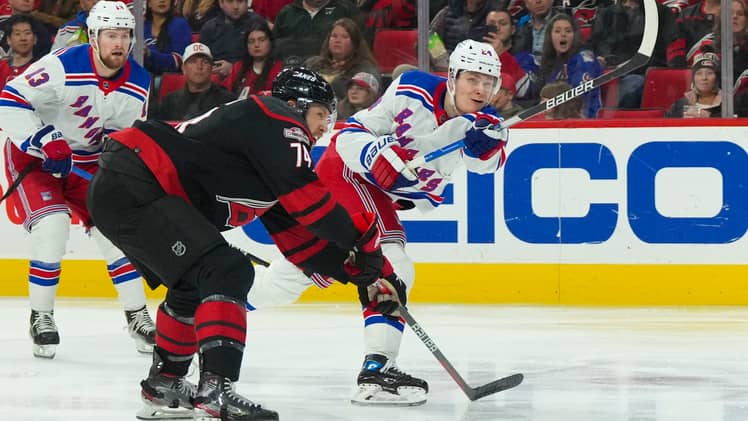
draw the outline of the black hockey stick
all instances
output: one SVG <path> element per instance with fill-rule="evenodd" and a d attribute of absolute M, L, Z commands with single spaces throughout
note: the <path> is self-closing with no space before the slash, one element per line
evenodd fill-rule
<path fill-rule="evenodd" d="M 619 65 L 613 70 L 589 81 L 585 81 L 545 102 L 537 104 L 504 121 L 500 127 L 507 128 L 587 93 L 613 80 L 621 77 L 643 66 L 649 62 L 657 39 L 659 19 L 656 0 L 644 0 L 645 18 L 645 23 L 642 42 L 636 54 L 630 59 Z M 464 139 L 462 139 L 423 155 L 416 157 L 407 163 L 409 168 L 414 169 L 447 154 L 462 148 Z"/>
<path fill-rule="evenodd" d="M 524 377 L 521 373 L 514 374 L 474 388 L 468 385 L 464 379 L 444 355 L 431 338 L 416 321 L 410 313 L 405 307 L 400 306 L 400 313 L 413 331 L 462 390 L 471 401 L 499 392 L 516 387 L 523 381 Z"/>
<path fill-rule="evenodd" d="M 15 179 L 8 187 L 7 191 L 5 193 L 0 199 L 0 203 L 7 199 L 17 188 L 23 180 L 39 163 L 33 162 L 22 169 L 22 170 Z"/>

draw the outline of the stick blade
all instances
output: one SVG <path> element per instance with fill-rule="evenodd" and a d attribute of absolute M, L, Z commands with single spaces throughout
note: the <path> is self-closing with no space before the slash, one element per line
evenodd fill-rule
<path fill-rule="evenodd" d="M 472 393 L 467 397 L 472 401 L 503 391 L 513 388 L 521 384 L 524 378 L 523 374 L 518 373 L 497 380 L 482 386 L 472 389 Z"/>

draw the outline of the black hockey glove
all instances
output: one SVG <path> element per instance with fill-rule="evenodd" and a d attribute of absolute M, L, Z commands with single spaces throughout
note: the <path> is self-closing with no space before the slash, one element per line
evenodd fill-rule
<path fill-rule="evenodd" d="M 370 310 L 385 314 L 392 317 L 399 318 L 400 314 L 399 309 L 401 305 L 406 305 L 407 299 L 406 284 L 395 274 L 393 273 L 386 278 L 380 278 L 372 284 L 367 287 L 359 286 L 358 290 L 361 303 Z"/>
<path fill-rule="evenodd" d="M 344 265 L 344 269 L 349 276 L 349 281 L 358 286 L 368 286 L 384 275 L 382 273 L 385 266 L 385 260 L 379 242 L 379 231 L 376 225 L 376 216 L 372 213 L 359 213 L 351 216 L 357 229 L 363 232 L 362 236 L 355 242 L 354 247 Z M 388 273 L 392 272 L 391 265 Z"/>

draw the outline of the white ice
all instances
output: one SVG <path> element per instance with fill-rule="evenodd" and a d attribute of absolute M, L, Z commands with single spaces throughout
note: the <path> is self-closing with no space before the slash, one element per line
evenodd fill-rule
<path fill-rule="evenodd" d="M 356 304 L 299 305 L 249 313 L 247 346 L 238 390 L 253 400 L 279 412 L 282 421 L 331 421 L 564 420 L 583 421 L 642 420 L 673 421 L 748 420 L 748 308 L 687 308 L 629 309 L 503 306 L 410 305 L 412 314 L 471 385 L 477 386 L 516 372 L 525 373 L 525 381 L 519 387 L 470 403 L 421 342 L 408 330 L 398 363 L 406 372 L 428 379 L 431 390 L 427 405 L 407 408 L 377 408 L 352 406 L 349 401 L 362 356 L 361 320 Z M 62 339 L 55 360 L 34 359 L 28 335 L 28 302 L 24 299 L 0 299 L 0 402 L 0 420 L 132 420 L 140 405 L 138 383 L 146 374 L 151 358 L 137 354 L 124 329 L 124 315 L 115 302 L 107 300 L 58 300 L 56 316 Z"/>

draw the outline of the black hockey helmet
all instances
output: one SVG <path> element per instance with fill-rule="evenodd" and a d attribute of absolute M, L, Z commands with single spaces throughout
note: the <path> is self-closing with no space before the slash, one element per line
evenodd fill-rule
<path fill-rule="evenodd" d="M 296 101 L 296 108 L 303 116 L 313 102 L 325 106 L 329 111 L 331 116 L 335 115 L 337 101 L 332 86 L 318 73 L 303 67 L 290 67 L 282 70 L 272 82 L 272 96 L 276 97 L 285 101 L 292 100 Z"/>

